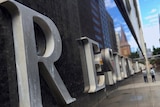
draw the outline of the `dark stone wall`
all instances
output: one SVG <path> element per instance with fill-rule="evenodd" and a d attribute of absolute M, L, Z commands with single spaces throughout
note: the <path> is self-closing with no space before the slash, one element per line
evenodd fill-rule
<path fill-rule="evenodd" d="M 70 94 L 75 97 L 79 95 L 83 92 L 83 79 L 82 74 L 81 63 L 79 53 L 78 44 L 76 40 L 76 39 L 80 38 L 80 30 L 79 17 L 77 5 L 77 0 L 47 0 L 49 1 L 43 0 L 39 0 L 35 1 L 31 0 L 15 0 L 17 1 L 28 7 L 33 9 L 51 18 L 58 28 L 62 41 L 62 46 L 63 46 L 62 50 L 62 54 L 60 58 L 55 64 L 58 70 L 68 89 L 73 93 Z"/>
<path fill-rule="evenodd" d="M 39 0 L 35 1 L 31 0 L 16 0 L 26 6 L 35 10 L 50 18 L 51 18 L 56 25 L 60 33 L 60 34 L 62 41 L 62 54 L 60 58 L 55 64 L 56 67 L 58 71 L 66 86 L 72 97 L 76 97 L 77 98 L 83 95 L 83 91 L 84 87 L 82 70 L 81 66 L 81 62 L 79 52 L 78 44 L 76 40 L 76 39 L 80 38 L 80 29 L 79 16 L 77 4 L 77 0 Z M 45 82 L 42 77 L 41 80 L 41 85 L 42 95 L 43 105 L 46 105 L 46 107 L 50 107 L 54 105 L 56 105 L 56 103 L 51 103 L 54 102 L 54 98 L 52 98 L 48 88 L 44 88 L 44 87 L 48 87 L 45 83 Z"/>
<path fill-rule="evenodd" d="M 56 63 L 55 61 L 55 65 L 61 77 L 72 97 L 77 98 L 76 102 L 73 103 L 69 105 L 66 106 L 69 107 L 91 107 L 93 106 L 98 107 L 98 105 L 101 100 L 105 95 L 104 91 L 103 90 L 94 94 L 87 94 L 83 92 L 84 88 L 84 83 L 80 58 L 78 44 L 76 40 L 76 39 L 81 37 L 81 31 L 79 15 L 78 4 L 77 0 L 35 0 L 37 1 L 29 0 L 15 0 L 17 1 L 24 5 L 37 11 L 50 18 L 55 23 L 58 28 L 60 35 L 62 39 L 62 54 L 60 58 Z M 2 106 L 0 105 L 0 107 L 18 107 L 18 91 L 17 87 L 16 74 L 14 54 L 14 48 L 11 22 L 11 18 L 8 14 L 6 15 L 7 12 L 3 9 L 0 8 L 0 10 L 4 10 L 0 12 L 0 31 L 5 33 L 0 33 L 0 46 L 1 49 L 0 58 L 2 60 L 0 66 L 1 66 L 0 70 L 0 74 L 1 76 L 1 72 L 5 79 L 0 79 L 0 92 L 4 92 L 4 94 L 0 99 L 0 104 L 3 104 Z M 52 96 L 50 91 L 45 81 L 41 75 L 40 73 L 41 92 L 42 96 L 42 102 L 44 107 L 59 107 L 54 96 Z M 1 102 L 4 102 L 3 99 L 6 99 L 6 106 Z M 13 79 L 12 83 L 9 78 Z M 38 29 L 35 25 L 35 30 Z M 4 50 L 3 46 L 7 47 Z M 6 86 L 5 88 L 1 88 L 1 87 Z M 13 95 L 14 93 L 14 99 L 13 97 L 12 99 Z M 36 34 L 40 34 L 42 33 L 38 33 Z M 12 91 L 9 90 L 12 89 Z M 2 67 L 5 66 L 4 68 Z"/>
<path fill-rule="evenodd" d="M 10 107 L 12 104 L 12 107 L 18 107 L 18 93 L 17 80 L 15 64 L 14 46 L 12 32 L 11 17 L 6 9 L 0 7 L 0 107 Z"/>

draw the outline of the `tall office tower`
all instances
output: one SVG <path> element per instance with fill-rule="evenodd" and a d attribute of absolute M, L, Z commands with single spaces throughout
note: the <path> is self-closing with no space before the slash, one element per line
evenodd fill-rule
<path fill-rule="evenodd" d="M 108 25 L 107 23 L 108 27 L 109 36 L 110 40 L 111 48 L 113 51 L 114 52 L 118 52 L 117 44 L 116 39 L 115 31 L 114 28 L 114 24 L 113 20 L 110 15 L 106 12 L 108 14 L 107 17 L 107 21 Z"/>
<path fill-rule="evenodd" d="M 80 19 L 81 31 L 81 36 L 86 36 L 98 42 L 100 46 L 100 48 L 104 48 L 105 47 L 104 44 L 103 31 L 102 33 L 101 19 L 100 14 L 99 1 L 97 0 L 78 0 L 79 12 Z"/>
<path fill-rule="evenodd" d="M 100 16 L 101 18 L 102 30 L 104 41 L 105 48 L 112 48 L 111 45 L 111 40 L 109 32 L 109 29 L 108 26 L 109 28 L 108 23 L 107 19 L 108 21 L 107 17 L 111 16 L 107 13 L 105 5 L 104 0 L 100 0 L 97 2 L 99 2 Z M 114 30 L 114 27 L 113 28 Z"/>
<path fill-rule="evenodd" d="M 128 57 L 129 56 L 131 52 L 130 51 L 130 46 L 128 42 L 125 34 L 123 29 L 122 28 L 121 26 L 121 32 L 120 43 L 121 55 L 126 56 L 124 57 Z"/>

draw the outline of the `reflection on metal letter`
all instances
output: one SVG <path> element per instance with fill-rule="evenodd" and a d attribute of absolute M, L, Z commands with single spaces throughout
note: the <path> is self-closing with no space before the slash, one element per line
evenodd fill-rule
<path fill-rule="evenodd" d="M 105 77 L 103 71 L 102 73 L 101 65 L 103 64 L 101 55 L 99 47 L 99 44 L 96 42 L 86 37 L 83 37 L 78 40 L 78 41 L 80 49 L 81 58 L 83 73 L 85 85 L 85 89 L 84 91 L 89 93 L 93 93 L 102 89 L 105 88 Z"/>
<path fill-rule="evenodd" d="M 116 72 L 115 63 L 113 55 L 112 49 L 106 48 L 107 49 L 103 49 L 101 50 L 102 58 L 104 63 L 103 67 L 103 71 L 105 74 L 106 79 L 104 80 L 106 80 L 106 84 L 108 85 L 112 85 L 116 83 L 117 81 Z M 107 67 L 109 68 L 106 68 Z"/>
<path fill-rule="evenodd" d="M 116 67 L 116 73 L 117 81 L 119 81 L 123 80 L 122 71 L 123 73 L 122 69 L 121 65 L 122 67 L 121 57 L 118 53 L 114 52 L 116 53 L 113 53 Z"/>

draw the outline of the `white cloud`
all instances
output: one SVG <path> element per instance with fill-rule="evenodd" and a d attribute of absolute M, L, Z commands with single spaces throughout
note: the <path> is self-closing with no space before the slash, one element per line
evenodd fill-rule
<path fill-rule="evenodd" d="M 116 27 L 115 30 L 116 32 L 120 32 L 121 28 L 122 27 Z"/>
<path fill-rule="evenodd" d="M 148 24 L 144 24 L 143 27 L 146 28 L 151 26 L 153 24 L 149 23 L 146 23 Z"/>
<path fill-rule="evenodd" d="M 159 26 L 157 22 L 153 22 L 155 23 L 152 23 L 152 26 Z"/>
<path fill-rule="evenodd" d="M 126 31 L 125 34 L 128 39 L 131 35 L 130 31 Z"/>
<path fill-rule="evenodd" d="M 114 28 L 116 28 L 120 26 L 120 24 L 115 23 L 114 26 Z"/>
<path fill-rule="evenodd" d="M 127 25 L 126 22 L 123 22 L 122 25 L 125 26 Z"/>
<path fill-rule="evenodd" d="M 124 25 L 123 28 L 125 31 L 128 30 L 129 30 L 127 25 Z"/>
<path fill-rule="evenodd" d="M 112 19 L 114 20 L 114 23 L 121 24 L 122 24 L 122 21 L 120 19 L 116 18 Z"/>
<path fill-rule="evenodd" d="M 148 21 L 152 23 L 154 22 L 157 22 L 158 24 L 158 18 L 154 18 Z"/>
<path fill-rule="evenodd" d="M 156 15 L 158 14 L 150 15 L 144 18 L 147 20 L 152 19 L 157 17 L 158 19 L 158 15 Z"/>
<path fill-rule="evenodd" d="M 114 23 L 119 22 L 117 18 L 112 19 L 114 20 Z"/>
<path fill-rule="evenodd" d="M 159 38 L 160 38 L 159 31 L 159 26 L 157 23 L 155 26 L 151 26 L 143 28 L 144 39 L 146 43 L 147 47 L 148 48 L 152 49 L 153 46 L 158 47 L 160 47 Z"/>
<path fill-rule="evenodd" d="M 131 34 L 129 31 L 125 31 L 125 35 L 127 36 Z"/>
<path fill-rule="evenodd" d="M 116 7 L 116 5 L 114 1 L 112 0 L 104 0 L 106 8 L 112 8 Z"/>
<path fill-rule="evenodd" d="M 158 25 L 159 23 L 155 21 L 151 23 L 149 23 L 144 25 L 143 28 L 146 29 L 149 27 L 159 26 Z"/>
<path fill-rule="evenodd" d="M 157 10 L 158 9 L 153 9 L 149 12 L 151 13 L 155 13 Z"/>
<path fill-rule="evenodd" d="M 128 42 L 130 45 L 131 51 L 133 52 L 137 51 L 138 47 L 138 46 L 134 38 L 132 37 L 134 36 L 130 36 L 130 40 L 129 38 Z"/>

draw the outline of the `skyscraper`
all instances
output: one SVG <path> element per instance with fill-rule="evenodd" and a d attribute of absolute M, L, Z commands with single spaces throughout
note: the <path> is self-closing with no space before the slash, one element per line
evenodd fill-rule
<path fill-rule="evenodd" d="M 116 36 L 115 35 L 114 26 L 113 21 L 111 17 L 108 13 L 105 7 L 105 5 L 104 0 L 78 0 L 79 12 L 80 16 L 81 32 L 81 36 L 86 36 L 96 41 L 100 44 L 100 48 L 110 48 L 115 52 L 117 52 Z"/>
<path fill-rule="evenodd" d="M 81 31 L 81 36 L 86 36 L 98 42 L 100 46 L 100 48 L 104 48 L 104 40 L 102 31 L 101 20 L 100 14 L 99 1 L 97 0 L 78 0 L 79 12 L 80 19 Z"/>
<path fill-rule="evenodd" d="M 100 15 L 102 27 L 102 31 L 103 35 L 105 48 L 112 48 L 111 45 L 111 40 L 109 32 L 109 22 L 107 18 L 108 17 L 109 17 L 111 16 L 107 13 L 105 5 L 104 0 L 98 0 L 99 3 Z M 114 27 L 113 28 L 114 30 Z"/>
<path fill-rule="evenodd" d="M 108 28 L 109 38 L 107 39 L 110 39 L 110 47 L 113 51 L 114 52 L 118 52 L 117 44 L 116 39 L 115 31 L 114 28 L 114 24 L 113 20 L 109 14 L 107 13 L 109 12 L 106 12 L 107 16 L 106 14 L 107 18 L 107 24 Z"/>

